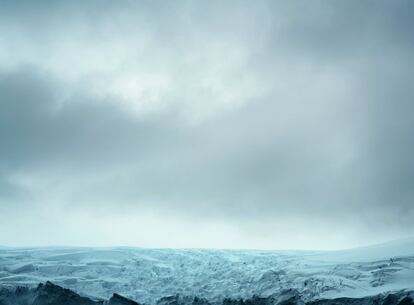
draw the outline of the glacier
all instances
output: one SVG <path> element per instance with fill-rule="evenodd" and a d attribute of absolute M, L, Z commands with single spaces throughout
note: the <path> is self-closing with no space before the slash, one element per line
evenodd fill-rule
<path fill-rule="evenodd" d="M 35 287 L 40 283 L 51 282 L 85 296 L 109 299 L 115 292 L 141 303 L 152 304 L 167 296 L 178 296 L 183 299 L 197 297 L 204 299 L 213 304 L 221 304 L 223 299 L 247 299 L 257 296 L 266 298 L 287 290 L 296 290 L 306 302 L 324 299 L 346 297 L 359 298 L 391 292 L 414 291 L 414 239 L 409 239 L 368 247 L 338 251 L 280 251 L 246 250 L 178 249 L 152 249 L 125 247 L 87 248 L 83 247 L 68 247 L 0 248 L 0 286 L 9 288 L 21 286 Z"/>

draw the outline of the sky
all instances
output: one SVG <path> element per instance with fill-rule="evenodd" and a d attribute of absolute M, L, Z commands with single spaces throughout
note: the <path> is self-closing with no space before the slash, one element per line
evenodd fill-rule
<path fill-rule="evenodd" d="M 0 1 L 0 245 L 19 246 L 46 246 L 51 245 L 279 249 L 344 249 L 413 236 L 414 198 L 414 34 L 414 1 L 318 1 L 217 1 L 99 0 L 79 1 Z"/>

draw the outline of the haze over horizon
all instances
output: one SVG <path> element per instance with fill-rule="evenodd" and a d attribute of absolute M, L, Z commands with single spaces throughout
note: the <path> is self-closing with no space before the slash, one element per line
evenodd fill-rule
<path fill-rule="evenodd" d="M 174 248 L 343 249 L 379 243 L 414 236 L 414 118 L 414 36 L 413 1 L 190 1 L 43 1 L 39 2 L 0 0 L 0 246 L 46 246 L 50 245 L 170 247 Z"/>
<path fill-rule="evenodd" d="M 231 245 L 224 246 L 219 248 L 206 246 L 193 247 L 161 246 L 152 246 L 154 245 L 145 246 L 129 244 L 124 245 L 120 244 L 74 244 L 32 244 L 18 245 L 12 244 L 6 245 L 0 244 L 0 249 L 34 249 L 38 250 L 45 249 L 45 250 L 60 249 L 88 250 L 89 249 L 93 250 L 122 249 L 162 250 L 200 250 L 213 251 L 217 250 L 230 251 L 234 250 L 246 252 L 250 251 L 279 252 L 307 252 L 334 253 L 345 254 L 349 252 L 350 255 L 358 255 L 363 258 L 367 255 L 367 251 L 376 255 L 384 255 L 381 250 L 384 248 L 387 254 L 393 246 L 397 246 L 389 257 L 411 254 L 412 248 L 414 244 L 414 236 L 411 236 L 398 239 L 386 240 L 381 242 L 371 243 L 355 246 L 331 249 L 315 248 L 271 248 L 267 247 L 257 248 L 238 248 Z"/>

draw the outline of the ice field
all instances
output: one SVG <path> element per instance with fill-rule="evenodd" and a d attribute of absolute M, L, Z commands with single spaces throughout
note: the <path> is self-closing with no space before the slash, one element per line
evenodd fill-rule
<path fill-rule="evenodd" d="M 404 240 L 375 246 L 341 251 L 273 251 L 174 249 L 110 248 L 0 248 L 0 286 L 6 287 L 22 285 L 34 286 L 41 282 L 51 281 L 56 284 L 73 290 L 83 295 L 108 298 L 115 292 L 146 304 L 154 304 L 162 297 L 173 295 L 202 297 L 213 303 L 218 302 L 227 297 L 234 298 L 249 298 L 254 295 L 266 297 L 285 289 L 295 288 L 305 300 L 313 300 L 321 298 L 332 298 L 344 296 L 357 297 L 374 295 L 379 293 L 406 290 L 414 290 L 414 240 Z"/>

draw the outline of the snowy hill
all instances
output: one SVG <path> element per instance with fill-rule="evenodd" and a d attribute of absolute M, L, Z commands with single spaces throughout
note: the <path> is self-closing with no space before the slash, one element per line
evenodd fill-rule
<path fill-rule="evenodd" d="M 0 248 L 0 286 L 11 287 L 22 285 L 35 286 L 41 282 L 50 281 L 85 295 L 100 297 L 107 299 L 115 292 L 119 293 L 142 303 L 153 304 L 162 297 L 178 294 L 183 297 L 198 296 L 212 302 L 220 302 L 224 297 L 249 299 L 254 295 L 268 297 L 286 289 L 296 289 L 306 301 L 322 298 L 349 297 L 363 297 L 391 291 L 414 290 L 414 240 L 406 240 L 386 244 L 343 251 L 316 252 L 286 251 L 202 250 L 190 249 L 93 248 Z"/>

